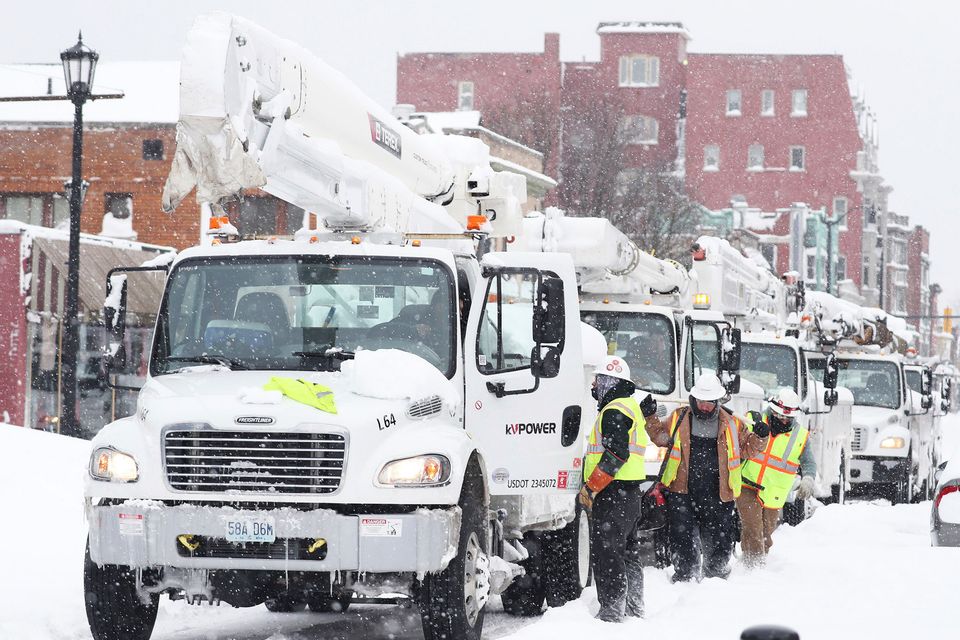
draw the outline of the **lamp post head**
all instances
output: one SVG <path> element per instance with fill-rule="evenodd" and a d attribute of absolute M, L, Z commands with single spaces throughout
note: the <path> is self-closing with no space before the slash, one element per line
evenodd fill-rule
<path fill-rule="evenodd" d="M 84 102 L 92 92 L 95 70 L 99 54 L 82 43 L 82 32 L 78 36 L 78 42 L 73 46 L 61 52 L 60 56 L 63 67 L 67 94 L 76 102 Z"/>

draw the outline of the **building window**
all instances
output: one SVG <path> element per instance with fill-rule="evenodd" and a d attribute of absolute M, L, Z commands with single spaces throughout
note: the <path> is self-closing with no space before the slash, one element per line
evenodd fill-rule
<path fill-rule="evenodd" d="M 659 61 L 657 57 L 642 55 L 635 55 L 631 56 L 621 56 L 619 66 L 619 86 L 624 87 L 651 87 L 659 85 Z"/>
<path fill-rule="evenodd" d="M 152 139 L 150 140 L 144 140 L 142 147 L 142 156 L 144 160 L 163 160 L 164 150 L 163 141 L 159 139 Z"/>
<path fill-rule="evenodd" d="M 815 281 L 817 277 L 816 268 L 816 255 L 812 254 L 808 254 L 806 257 L 806 279 L 810 281 Z"/>
<path fill-rule="evenodd" d="M 726 116 L 741 116 L 742 98 L 742 92 L 738 89 L 731 89 L 726 92 Z"/>
<path fill-rule="evenodd" d="M 633 115 L 631 116 L 625 116 L 621 122 L 621 134 L 626 144 L 656 144 L 658 140 L 658 123 L 656 119 L 650 117 L 639 115 Z"/>
<path fill-rule="evenodd" d="M 69 201 L 59 193 L 15 194 L 0 194 L 0 219 L 9 219 L 36 226 L 56 227 L 69 220 Z"/>
<path fill-rule="evenodd" d="M 775 108 L 774 104 L 775 92 L 769 89 L 761 91 L 761 116 L 773 116 L 775 113 Z"/>
<path fill-rule="evenodd" d="M 836 270 L 836 281 L 839 282 L 847 278 L 847 267 L 846 256 L 841 255 L 837 257 Z"/>
<path fill-rule="evenodd" d="M 847 222 L 848 202 L 847 198 L 839 196 L 833 198 L 833 218 L 840 220 L 839 225 L 840 229 L 843 230 L 847 228 Z"/>
<path fill-rule="evenodd" d="M 789 151 L 790 155 L 790 162 L 789 169 L 792 171 L 804 171 L 806 167 L 805 160 L 805 148 L 801 146 L 791 146 Z"/>
<path fill-rule="evenodd" d="M 764 149 L 763 145 L 757 144 L 753 144 L 748 147 L 748 159 L 747 166 L 748 170 L 762 170 L 764 165 Z"/>
<path fill-rule="evenodd" d="M 625 195 L 629 193 L 642 178 L 642 170 L 635 168 L 630 168 L 621 170 L 617 175 L 615 181 L 616 191 L 618 195 Z"/>
<path fill-rule="evenodd" d="M 117 219 L 128 219 L 132 214 L 133 202 L 133 198 L 132 194 L 126 193 L 105 193 L 105 214 L 110 214 Z"/>
<path fill-rule="evenodd" d="M 720 150 L 718 145 L 712 144 L 704 146 L 704 171 L 718 171 L 720 162 Z"/>
<path fill-rule="evenodd" d="M 867 287 L 867 288 L 871 287 L 870 278 L 870 266 L 863 266 L 863 287 Z"/>
<path fill-rule="evenodd" d="M 793 90 L 792 95 L 792 103 L 791 116 L 807 116 L 807 90 L 803 89 L 798 90 Z"/>
<path fill-rule="evenodd" d="M 877 211 L 875 205 L 869 201 L 864 201 L 864 213 L 865 223 L 869 225 L 876 225 L 877 221 Z"/>
<path fill-rule="evenodd" d="M 465 111 L 474 110 L 474 83 L 470 81 L 460 81 L 458 84 L 458 110 Z"/>

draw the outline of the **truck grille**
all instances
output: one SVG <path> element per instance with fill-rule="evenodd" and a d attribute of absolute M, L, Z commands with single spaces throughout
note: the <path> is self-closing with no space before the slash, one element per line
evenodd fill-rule
<path fill-rule="evenodd" d="M 855 452 L 863 451 L 866 443 L 866 436 L 865 429 L 860 427 L 854 427 L 851 442 L 851 449 Z"/>
<path fill-rule="evenodd" d="M 173 489 L 183 491 L 323 494 L 337 491 L 345 464 L 346 442 L 343 435 L 331 433 L 287 433 L 207 430 L 170 430 L 164 436 L 164 454 L 168 481 Z"/>
<path fill-rule="evenodd" d="M 178 555 L 182 557 L 205 558 L 279 559 L 284 560 L 322 560 L 326 558 L 328 549 L 327 545 L 323 545 L 311 552 L 310 547 L 314 540 L 297 538 L 279 539 L 272 543 L 234 543 L 221 538 L 197 536 L 192 540 L 200 545 L 192 552 L 180 544 L 176 545 Z"/>

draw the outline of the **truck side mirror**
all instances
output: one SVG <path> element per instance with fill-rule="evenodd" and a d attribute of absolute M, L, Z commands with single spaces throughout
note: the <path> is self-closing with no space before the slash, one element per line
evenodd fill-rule
<path fill-rule="evenodd" d="M 738 372 L 740 368 L 741 356 L 741 330 L 738 328 L 725 327 L 721 334 L 721 370 L 733 373 Z"/>
<path fill-rule="evenodd" d="M 928 395 L 924 395 L 921 399 L 921 407 L 924 411 L 928 411 L 933 405 L 933 400 L 932 396 Z"/>
<path fill-rule="evenodd" d="M 836 356 L 834 353 L 828 353 L 825 359 L 824 374 L 824 378 L 823 379 L 825 388 L 832 390 L 836 388 L 838 381 L 839 369 Z"/>
<path fill-rule="evenodd" d="M 102 368 L 107 375 L 123 370 L 126 365 L 126 352 L 124 344 L 127 304 L 127 275 L 123 273 L 111 273 L 107 276 L 106 293 L 103 310 L 103 315 L 107 340 L 107 348 L 102 357 Z"/>
<path fill-rule="evenodd" d="M 565 321 L 564 288 L 563 282 L 560 278 L 544 275 L 541 280 L 533 316 L 533 338 L 536 343 L 559 344 L 564 340 Z M 556 355 L 562 350 L 562 345 Z"/>
<path fill-rule="evenodd" d="M 560 349 L 557 345 L 550 346 L 534 347 L 531 356 L 531 370 L 535 378 L 553 378 L 559 375 L 560 369 Z"/>
<path fill-rule="evenodd" d="M 824 391 L 824 395 L 823 399 L 825 406 L 832 407 L 836 405 L 838 401 L 838 393 L 834 388 L 829 388 Z"/>
<path fill-rule="evenodd" d="M 728 373 L 728 380 L 724 383 L 724 387 L 729 395 L 734 395 L 740 392 L 741 382 L 741 377 L 739 373 L 733 374 Z"/>
<path fill-rule="evenodd" d="M 920 392 L 922 396 L 932 396 L 932 373 L 928 368 L 921 371 Z"/>

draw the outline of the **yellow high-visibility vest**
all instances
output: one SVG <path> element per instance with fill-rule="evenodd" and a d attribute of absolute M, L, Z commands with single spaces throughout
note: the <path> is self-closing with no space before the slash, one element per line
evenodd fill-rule
<path fill-rule="evenodd" d="M 277 390 L 293 400 L 313 407 L 328 413 L 336 414 L 337 411 L 332 390 L 328 387 L 299 379 L 288 377 L 273 376 L 263 388 L 265 390 Z"/>
<path fill-rule="evenodd" d="M 726 437 L 728 476 L 728 484 L 735 498 L 740 495 L 742 484 L 741 466 L 742 462 L 740 454 L 739 432 L 740 420 L 733 416 L 726 420 L 724 429 Z M 679 435 L 673 437 L 679 426 L 678 422 L 682 413 L 690 414 L 679 409 L 674 411 L 670 429 L 670 433 L 673 440 L 673 446 L 669 454 L 669 458 L 661 482 L 668 487 L 676 478 L 682 458 L 682 449 Z"/>
<path fill-rule="evenodd" d="M 632 425 L 629 431 L 629 455 L 627 461 L 620 468 L 614 477 L 615 480 L 644 480 L 646 476 L 644 455 L 649 440 L 646 432 L 645 421 L 637 401 L 632 397 L 614 399 L 601 410 L 596 419 L 590 435 L 588 446 L 584 461 L 584 477 L 588 480 L 598 464 L 604 452 L 601 425 L 604 414 L 608 411 L 619 411 L 632 421 Z"/>
<path fill-rule="evenodd" d="M 805 428 L 795 424 L 791 431 L 774 436 L 772 433 L 764 451 L 745 461 L 742 472 L 744 478 L 748 484 L 757 487 L 759 498 L 765 508 L 774 509 L 782 508 L 792 487 L 794 479 L 800 467 L 799 460 L 808 440 L 809 431 Z M 752 431 L 755 412 L 751 411 L 747 414 L 748 428 Z M 760 414 L 764 423 L 769 425 L 769 415 Z"/>

